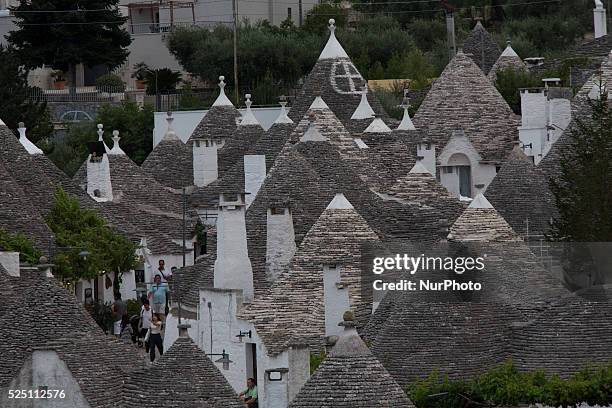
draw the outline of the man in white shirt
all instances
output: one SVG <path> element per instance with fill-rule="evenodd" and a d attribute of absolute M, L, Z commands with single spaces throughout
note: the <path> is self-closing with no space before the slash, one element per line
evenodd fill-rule
<path fill-rule="evenodd" d="M 165 266 L 165 260 L 161 259 L 159 261 L 159 266 L 157 270 L 154 274 L 155 275 L 160 275 L 161 279 L 162 279 L 162 283 L 167 283 L 167 282 L 172 280 L 172 270 L 170 269 L 166 269 Z"/>
<path fill-rule="evenodd" d="M 140 337 L 144 339 L 146 336 L 147 332 L 151 327 L 152 311 L 150 307 L 150 303 L 148 299 L 143 299 L 143 305 L 141 309 L 140 318 L 140 326 L 141 328 L 140 333 Z M 148 340 L 144 342 L 146 352 L 149 353 L 149 342 Z"/>

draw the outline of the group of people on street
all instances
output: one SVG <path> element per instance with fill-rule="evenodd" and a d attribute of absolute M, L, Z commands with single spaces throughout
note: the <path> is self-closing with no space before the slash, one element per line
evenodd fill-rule
<path fill-rule="evenodd" d="M 165 261 L 163 259 L 159 261 L 159 267 L 154 273 L 154 279 L 148 291 L 147 295 L 143 296 L 141 300 L 142 304 L 138 321 L 139 337 L 144 338 L 144 343 L 145 351 L 150 354 L 150 361 L 153 362 L 156 357 L 155 349 L 163 356 L 163 336 L 165 318 L 169 311 L 168 302 L 168 296 L 170 292 L 169 284 L 172 280 L 173 270 L 167 270 L 165 267 Z M 113 330 L 113 334 L 118 337 L 132 336 L 132 331 L 129 317 L 127 313 L 127 304 L 121 298 L 121 293 L 116 293 L 112 311 L 114 319 Z"/>

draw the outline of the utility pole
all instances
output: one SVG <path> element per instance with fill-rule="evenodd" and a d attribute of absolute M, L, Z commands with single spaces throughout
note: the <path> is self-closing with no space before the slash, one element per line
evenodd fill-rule
<path fill-rule="evenodd" d="M 233 30 L 233 39 L 234 73 L 234 80 L 235 98 L 235 102 L 237 105 L 239 100 L 238 77 L 238 72 L 237 49 L 237 35 L 238 13 L 238 5 L 237 0 L 232 0 L 233 10 L 233 15 L 234 19 Z"/>

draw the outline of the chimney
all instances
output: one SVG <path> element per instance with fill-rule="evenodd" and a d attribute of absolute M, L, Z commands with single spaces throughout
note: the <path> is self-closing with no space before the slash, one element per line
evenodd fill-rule
<path fill-rule="evenodd" d="M 593 10 L 594 16 L 594 37 L 599 38 L 607 35 L 607 28 L 606 11 L 603 4 L 602 0 L 595 0 L 595 9 Z"/>
<path fill-rule="evenodd" d="M 338 325 L 343 320 L 342 316 L 345 311 L 350 308 L 348 286 L 341 280 L 341 266 L 333 264 L 331 265 L 323 265 L 324 285 L 325 330 L 326 337 L 339 335 L 342 330 Z"/>
<path fill-rule="evenodd" d="M 19 252 L 5 251 L 0 247 L 0 265 L 7 271 L 9 275 L 16 277 L 20 277 L 20 269 Z"/>
<path fill-rule="evenodd" d="M 448 6 L 445 11 L 446 17 L 447 37 L 449 53 L 449 61 L 453 59 L 456 54 L 455 29 L 454 14 L 452 6 Z"/>
<path fill-rule="evenodd" d="M 218 150 L 222 148 L 225 142 L 224 140 L 210 139 L 196 139 L 193 143 L 193 160 L 194 184 L 199 187 L 203 187 L 215 181 L 218 177 Z"/>
<path fill-rule="evenodd" d="M 87 169 L 87 193 L 96 201 L 101 202 L 112 201 L 113 197 L 112 184 L 110 170 L 110 163 L 108 157 L 109 148 L 104 143 L 102 138 L 103 134 L 103 128 L 101 124 L 98 124 L 98 130 L 99 140 L 103 145 L 104 147 L 93 152 L 89 156 L 86 163 Z"/>
<path fill-rule="evenodd" d="M 179 338 L 189 338 L 188 329 L 192 327 L 191 326 L 190 324 L 181 323 L 183 324 L 178 324 L 177 326 L 179 333 Z"/>
<path fill-rule="evenodd" d="M 269 282 L 274 282 L 279 275 L 283 270 L 287 269 L 296 251 L 295 235 L 291 211 L 288 207 L 279 208 L 273 207 L 267 209 L 267 230 L 266 253 L 266 274 Z"/>
<path fill-rule="evenodd" d="M 422 141 L 417 144 L 417 161 L 420 161 L 425 168 L 431 173 L 433 177 L 436 177 L 436 160 L 435 145 L 430 142 L 426 141 Z"/>
<path fill-rule="evenodd" d="M 246 203 L 247 209 L 255 199 L 260 188 L 263 183 L 266 176 L 266 164 L 265 155 L 244 155 L 244 173 L 245 181 Z"/>
<path fill-rule="evenodd" d="M 239 193 L 235 201 L 229 201 L 225 194 L 220 194 L 217 224 L 217 257 L 214 267 L 214 287 L 225 289 L 241 289 L 243 293 L 243 301 L 247 303 L 252 301 L 254 289 L 252 268 L 248 253 L 245 214 L 246 206 L 244 193 Z"/>
<path fill-rule="evenodd" d="M 26 134 L 26 130 L 24 122 L 19 122 L 18 126 L 18 131 L 20 136 L 19 141 L 22 145 L 27 151 L 31 155 L 43 154 L 43 151 L 30 141 L 27 138 Z"/>

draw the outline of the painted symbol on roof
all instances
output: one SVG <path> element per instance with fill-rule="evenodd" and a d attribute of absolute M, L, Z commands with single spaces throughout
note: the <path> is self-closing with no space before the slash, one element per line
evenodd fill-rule
<path fill-rule="evenodd" d="M 355 66 L 349 61 L 335 61 L 331 68 L 331 75 L 330 80 L 332 88 L 339 94 L 351 94 L 360 95 L 362 91 L 365 81 Z"/>

